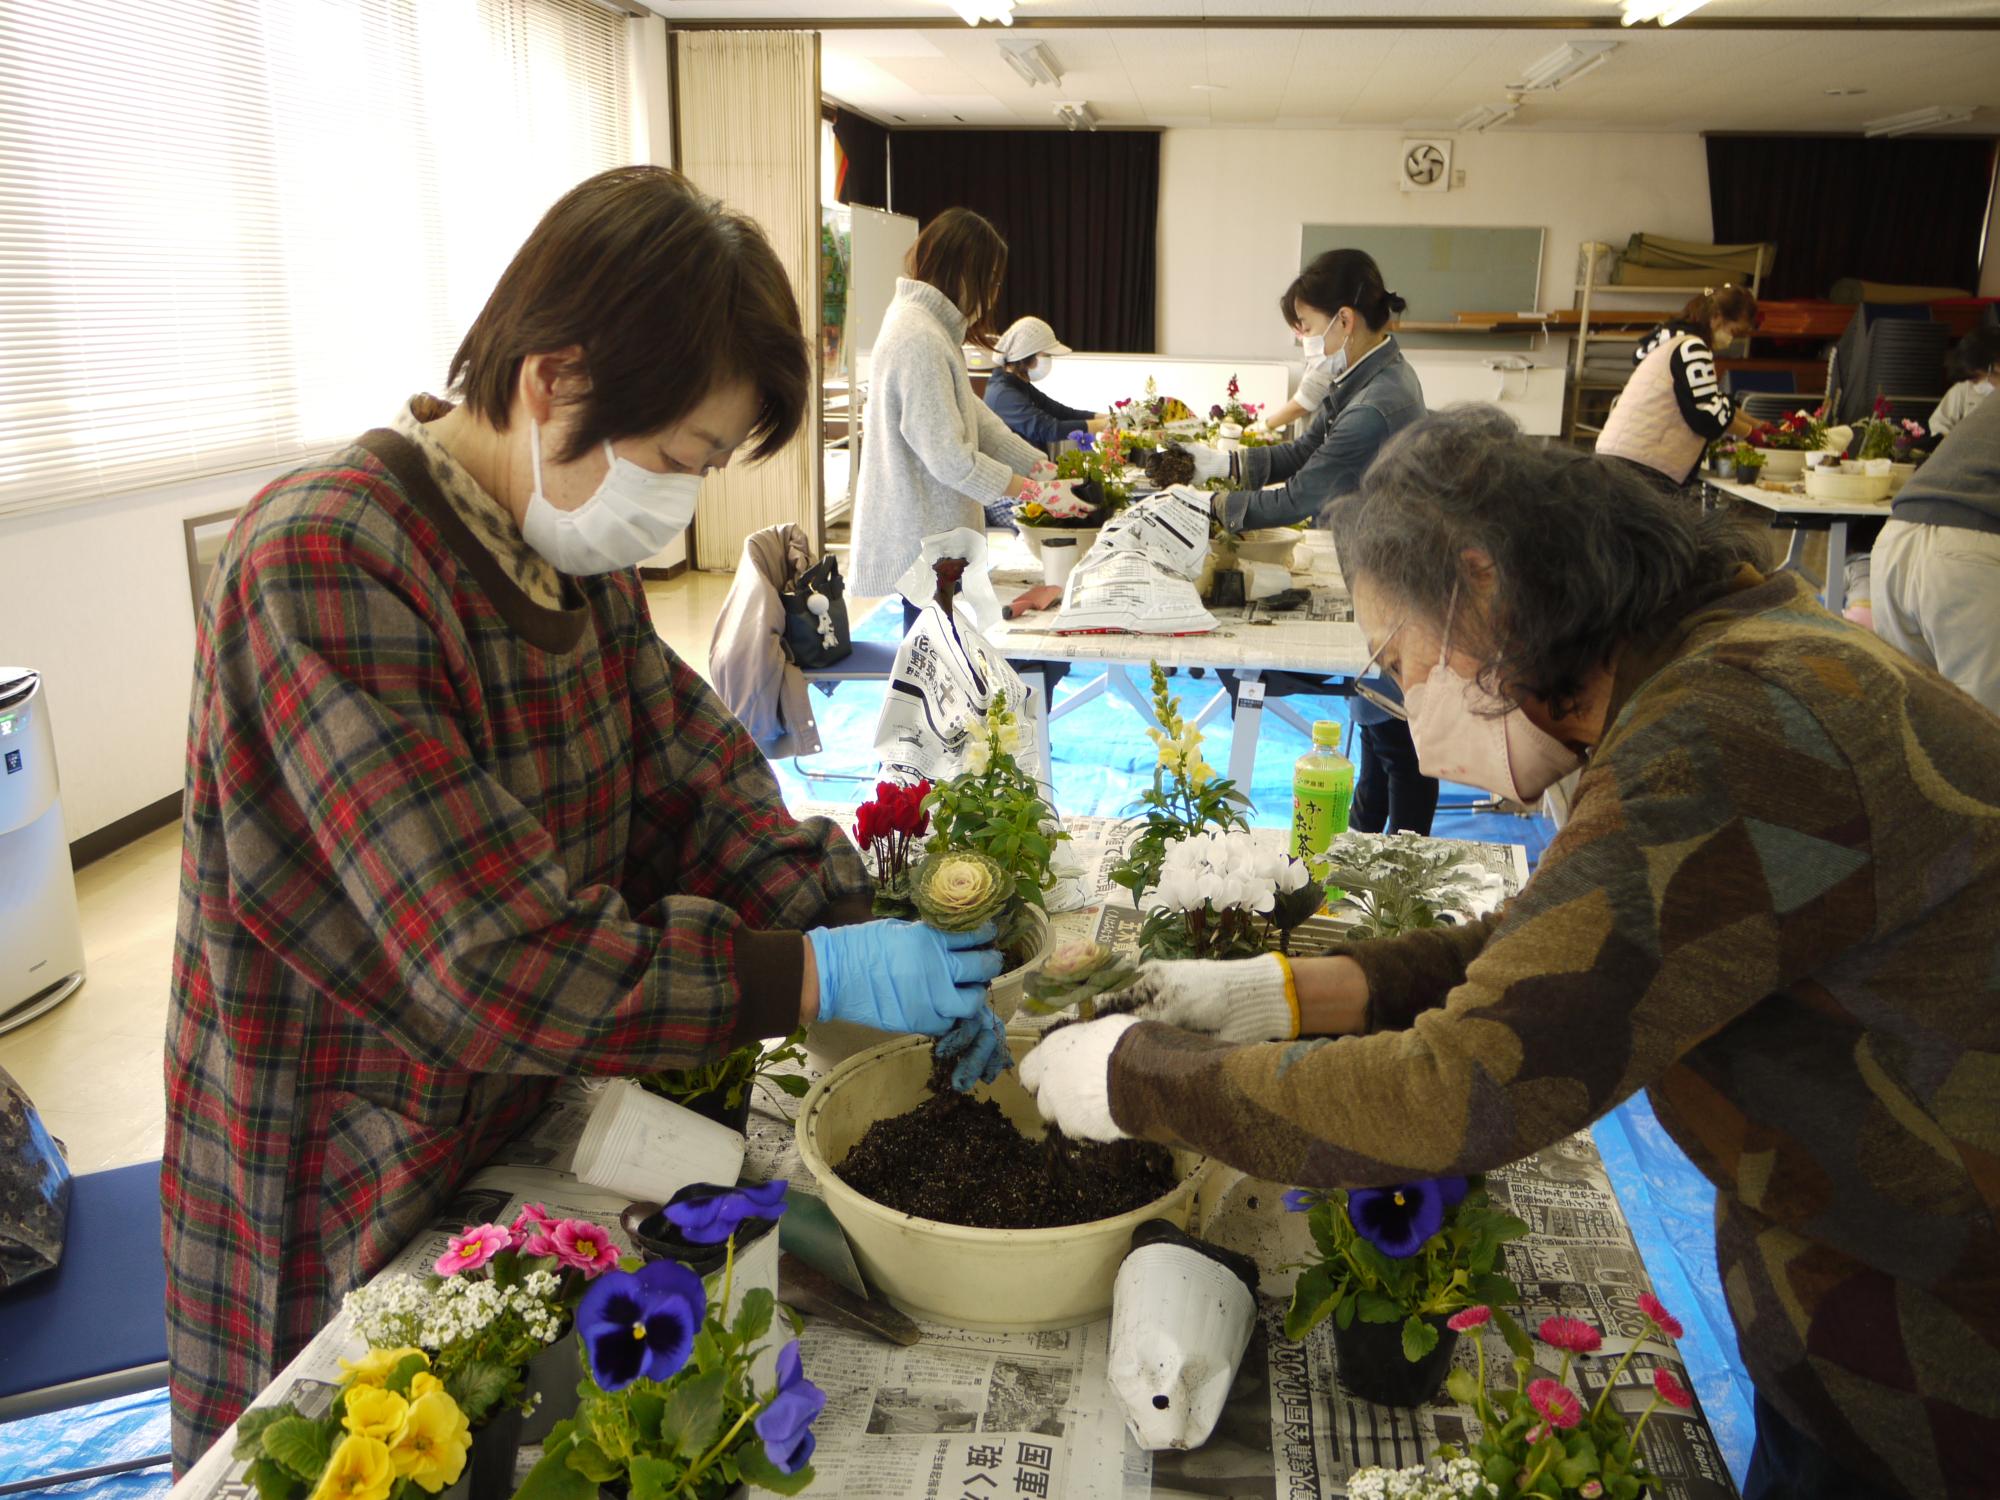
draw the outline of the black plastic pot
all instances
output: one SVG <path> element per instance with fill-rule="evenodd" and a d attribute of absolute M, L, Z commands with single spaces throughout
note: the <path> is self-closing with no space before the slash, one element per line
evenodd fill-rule
<path fill-rule="evenodd" d="M 1335 1328 L 1336 1374 L 1341 1385 L 1354 1395 L 1385 1406 L 1414 1407 L 1425 1403 L 1438 1393 L 1446 1378 L 1459 1337 L 1440 1316 L 1425 1319 L 1439 1334 L 1437 1345 L 1427 1357 L 1414 1363 L 1406 1360 L 1402 1345 L 1402 1321 L 1380 1324 L 1365 1323 L 1357 1317 L 1347 1329 Z"/>
<path fill-rule="evenodd" d="M 664 1206 L 654 1203 L 632 1203 L 621 1214 L 621 1223 L 637 1252 L 648 1262 L 661 1259 L 676 1260 L 705 1277 L 723 1267 L 727 1249 L 726 1243 L 696 1243 L 685 1239 L 678 1227 L 665 1217 Z M 739 1262 L 756 1241 L 776 1227 L 777 1220 L 747 1219 L 738 1228 L 734 1236 L 736 1257 Z M 675 1193 L 674 1200 L 726 1190 L 706 1184 L 692 1184 Z"/>
<path fill-rule="evenodd" d="M 470 1448 L 465 1466 L 458 1480 L 439 1494 L 438 1500 L 483 1500 L 511 1495 L 515 1489 L 514 1469 L 517 1453 L 522 1444 L 523 1415 L 517 1407 L 507 1406 L 494 1413 L 488 1420 L 472 1431 Z"/>
<path fill-rule="evenodd" d="M 579 1404 L 578 1386 L 583 1378 L 580 1345 L 573 1327 L 531 1359 L 525 1374 L 525 1389 L 542 1397 L 534 1410 L 522 1417 L 521 1442 L 540 1444 L 557 1422 L 575 1416 Z"/>

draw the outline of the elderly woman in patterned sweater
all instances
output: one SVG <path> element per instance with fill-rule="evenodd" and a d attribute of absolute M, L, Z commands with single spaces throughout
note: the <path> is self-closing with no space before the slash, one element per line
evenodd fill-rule
<path fill-rule="evenodd" d="M 190 733 L 180 909 L 166 1050 L 167 1112 L 163 1197 L 175 1459 L 185 1469 L 363 1281 L 438 1215 L 462 1181 L 543 1103 L 559 1077 L 687 1067 L 819 1017 L 935 1034 L 952 1029 L 967 1077 L 996 1070 L 984 981 L 999 969 L 986 932 L 948 941 L 914 924 L 868 922 L 870 885 L 855 850 L 825 820 L 794 821 L 749 735 L 655 634 L 636 569 L 687 523 L 702 476 L 749 442 L 761 457 L 795 434 L 809 390 L 808 351 L 783 269 L 760 231 L 662 168 L 627 168 L 590 179 L 553 206 L 515 257 L 452 362 L 459 406 L 419 395 L 384 429 L 265 488 L 242 513 L 218 561 L 202 609 Z"/>
<path fill-rule="evenodd" d="M 2000 1462 L 2000 1006 L 2000 722 L 1939 676 L 1822 609 L 1796 577 L 1757 573 L 1758 541 L 1693 512 L 1604 460 L 1525 439 L 1491 409 L 1461 408 L 1425 419 L 1391 447 L 1334 523 L 1360 621 L 1400 683 L 1426 769 L 1529 801 L 1581 761 L 1574 811 L 1522 893 L 1494 918 L 1364 944 L 1319 960 L 1159 965 L 1143 980 L 1144 1011 L 1059 1031 L 1022 1064 L 1044 1113 L 1073 1135 L 1177 1141 L 1276 1182 L 1348 1188 L 1493 1169 L 1563 1140 L 1645 1088 L 1667 1130 L 1717 1186 L 1721 1278 L 1758 1399 L 1749 1496 L 1992 1496 Z"/>

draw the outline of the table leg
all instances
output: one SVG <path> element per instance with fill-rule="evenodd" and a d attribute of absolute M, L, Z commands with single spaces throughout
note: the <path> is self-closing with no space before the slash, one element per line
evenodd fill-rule
<path fill-rule="evenodd" d="M 1110 670 L 1099 674 L 1074 692 L 1059 706 L 1051 706 L 1049 716 L 1051 723 L 1055 717 L 1061 717 L 1093 701 L 1104 694 L 1110 684 Z"/>
<path fill-rule="evenodd" d="M 1152 727 L 1160 727 L 1149 695 L 1141 691 L 1131 679 L 1125 667 L 1120 664 L 1107 667 L 1106 675 L 1108 689 L 1135 710 L 1146 724 Z"/>
<path fill-rule="evenodd" d="M 1053 765 L 1050 735 L 1050 709 L 1046 675 L 1043 665 L 1039 663 L 1019 663 L 1016 668 L 1029 698 L 1025 707 L 1031 713 L 1042 781 L 1052 797 L 1053 793 Z"/>
<path fill-rule="evenodd" d="M 1845 603 L 1845 575 L 1849 522 L 1844 519 L 1835 519 L 1830 524 L 1828 534 L 1828 548 L 1823 598 L 1827 610 L 1836 615 L 1843 614 Z"/>
<path fill-rule="evenodd" d="M 1239 672 L 1232 739 L 1228 768 L 1229 777 L 1246 796 L 1253 781 L 1256 749 L 1264 703 L 1264 688 L 1259 671 L 1246 669 Z"/>

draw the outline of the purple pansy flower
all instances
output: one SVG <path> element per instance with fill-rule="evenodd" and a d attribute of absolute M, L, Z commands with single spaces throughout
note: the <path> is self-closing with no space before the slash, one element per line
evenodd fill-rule
<path fill-rule="evenodd" d="M 768 1183 L 729 1188 L 706 1186 L 687 1191 L 664 1209 L 665 1217 L 693 1244 L 719 1244 L 729 1240 L 743 1222 L 754 1219 L 776 1220 L 785 1212 L 787 1184 L 783 1179 Z"/>
<path fill-rule="evenodd" d="M 706 1313 L 706 1296 L 701 1276 L 678 1262 L 663 1260 L 651 1263 L 638 1272 L 609 1271 L 588 1287 L 578 1304 L 574 1321 L 588 1355 L 591 1373 L 597 1384 L 607 1392 L 619 1391 L 641 1376 L 657 1381 L 668 1380 L 684 1367 Z"/>
<path fill-rule="evenodd" d="M 1442 1227 L 1448 1211 L 1464 1198 L 1467 1187 L 1465 1178 L 1450 1178 L 1397 1184 L 1383 1189 L 1356 1189 L 1348 1195 L 1348 1214 L 1358 1234 L 1382 1253 L 1397 1260 L 1410 1257 Z"/>
<path fill-rule="evenodd" d="M 773 1466 L 785 1475 L 795 1473 L 809 1461 L 817 1441 L 810 1428 L 826 1405 L 826 1394 L 804 1376 L 798 1341 L 794 1340 L 781 1351 L 776 1362 L 777 1389 L 766 1408 L 755 1418 L 754 1427 Z"/>

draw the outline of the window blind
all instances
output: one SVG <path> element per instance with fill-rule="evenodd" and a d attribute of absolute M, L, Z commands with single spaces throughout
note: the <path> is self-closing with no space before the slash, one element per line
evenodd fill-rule
<path fill-rule="evenodd" d="M 561 193 L 592 173 L 634 158 L 624 21 L 588 0 L 149 0 L 145 6 L 80 7 L 71 0 L 7 0 L 0 8 L 0 515 L 41 509 L 226 470 L 304 459 L 387 419 L 417 389 L 439 390 L 458 340 L 530 227 Z"/>

